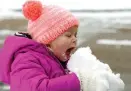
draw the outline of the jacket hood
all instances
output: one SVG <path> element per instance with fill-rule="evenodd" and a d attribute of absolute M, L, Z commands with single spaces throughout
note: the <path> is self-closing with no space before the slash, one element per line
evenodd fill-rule
<path fill-rule="evenodd" d="M 8 36 L 5 41 L 3 46 L 1 50 L 0 48 L 0 81 L 1 81 L 5 83 L 10 84 L 10 79 L 11 65 L 13 62 L 17 54 L 23 52 L 21 53 L 25 52 L 24 53 L 29 51 L 31 51 L 29 50 L 34 51 L 46 54 L 50 52 L 46 52 L 48 51 L 47 47 L 34 41 L 31 39 L 23 37 L 13 36 Z"/>

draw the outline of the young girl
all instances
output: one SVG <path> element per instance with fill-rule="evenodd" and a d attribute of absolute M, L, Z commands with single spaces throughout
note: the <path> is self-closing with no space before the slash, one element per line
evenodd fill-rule
<path fill-rule="evenodd" d="M 6 39 L 2 49 L 0 53 L 0 81 L 1 81 L 10 85 L 10 90 L 13 91 L 80 91 L 80 82 L 76 74 L 74 73 L 70 73 L 70 75 L 67 69 L 66 71 L 66 64 L 72 52 L 76 47 L 77 38 L 76 40 L 76 38 L 78 26 L 78 20 L 68 11 L 60 7 L 51 5 L 47 6 L 38 1 L 27 1 L 23 6 L 23 13 L 25 17 L 29 20 L 28 25 L 28 34 L 24 33 L 19 33 L 14 36 L 10 36 Z"/>
<path fill-rule="evenodd" d="M 108 82 L 105 78 L 105 81 L 97 79 L 97 77 L 96 75 L 96 77 L 92 75 L 93 71 L 89 73 L 85 69 L 84 73 L 79 71 L 78 67 L 76 66 L 77 69 L 74 69 L 74 71 L 69 68 L 71 72 L 68 71 L 66 65 L 67 67 L 67 62 L 70 63 L 73 61 L 75 67 L 76 63 L 75 62 L 80 63 L 84 59 L 78 60 L 71 60 L 68 62 L 70 58 L 71 53 L 75 50 L 76 46 L 77 39 L 76 38 L 78 26 L 78 20 L 68 11 L 60 7 L 56 6 L 43 6 L 41 2 L 32 0 L 30 2 L 29 0 L 24 4 L 23 9 L 23 13 L 26 18 L 29 19 L 28 27 L 27 32 L 29 33 L 16 33 L 15 36 L 10 36 L 6 39 L 3 47 L 0 51 L 0 81 L 10 85 L 10 91 L 81 91 L 79 90 L 86 91 L 109 91 L 109 87 L 105 83 L 105 82 L 109 83 Z M 98 73 L 98 78 L 99 76 L 103 78 L 106 77 L 104 76 L 108 77 L 108 74 L 103 73 L 99 74 Z M 122 85 L 120 85 L 115 83 L 118 87 Z M 115 91 L 123 91 L 121 90 L 112 90 Z M 77 56 L 80 59 L 81 55 Z M 86 56 L 86 53 L 88 52 L 84 52 Z M 97 83 L 100 82 L 100 84 Z M 71 68 L 73 67 L 72 65 Z"/>

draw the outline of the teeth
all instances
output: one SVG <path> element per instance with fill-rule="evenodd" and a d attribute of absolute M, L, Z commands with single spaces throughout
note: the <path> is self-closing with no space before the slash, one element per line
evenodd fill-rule
<path fill-rule="evenodd" d="M 70 56 L 73 54 L 71 51 Z"/>
<path fill-rule="evenodd" d="M 62 56 L 65 56 L 65 53 L 63 53 Z"/>
<path fill-rule="evenodd" d="M 65 53 L 64 53 L 61 55 L 65 58 L 63 59 L 67 59 L 67 57 Z"/>

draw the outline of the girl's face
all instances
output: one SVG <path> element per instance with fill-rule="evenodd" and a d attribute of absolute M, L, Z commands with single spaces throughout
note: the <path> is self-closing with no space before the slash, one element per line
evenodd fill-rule
<path fill-rule="evenodd" d="M 71 53 L 73 52 L 76 47 L 77 40 L 76 35 L 77 35 L 77 31 L 78 27 L 76 26 L 72 27 L 71 28 L 66 31 L 68 32 L 66 32 L 60 36 L 52 42 L 49 44 L 49 46 L 55 55 L 59 60 L 64 62 L 65 61 L 69 60 L 70 58 Z"/>

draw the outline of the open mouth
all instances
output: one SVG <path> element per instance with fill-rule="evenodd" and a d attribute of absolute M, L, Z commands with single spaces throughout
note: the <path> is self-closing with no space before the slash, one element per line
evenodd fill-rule
<path fill-rule="evenodd" d="M 66 55 L 67 59 L 69 60 L 71 55 L 73 52 L 75 48 L 76 47 L 72 47 L 68 49 L 67 48 Z"/>

